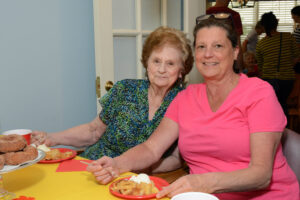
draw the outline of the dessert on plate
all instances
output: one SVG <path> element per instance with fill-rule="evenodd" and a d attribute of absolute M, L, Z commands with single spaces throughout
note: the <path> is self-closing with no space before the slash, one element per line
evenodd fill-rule
<path fill-rule="evenodd" d="M 141 196 L 154 194 L 158 192 L 159 191 L 158 189 L 153 182 L 149 177 L 147 174 L 140 174 L 136 176 L 135 175 L 130 177 L 129 179 L 123 179 L 119 181 L 118 181 L 113 185 L 112 190 L 121 194 L 126 195 Z"/>

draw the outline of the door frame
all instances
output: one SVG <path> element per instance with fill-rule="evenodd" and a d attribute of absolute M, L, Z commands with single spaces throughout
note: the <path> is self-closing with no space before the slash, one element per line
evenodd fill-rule
<path fill-rule="evenodd" d="M 103 96 L 106 92 L 105 87 L 106 82 L 110 81 L 114 82 L 114 70 L 113 47 L 113 36 L 118 35 L 132 35 L 137 36 L 137 44 L 136 49 L 137 57 L 136 55 L 137 77 L 135 78 L 143 78 L 143 69 L 142 65 L 140 61 L 140 57 L 142 50 L 142 40 L 143 35 L 148 35 L 151 31 L 141 31 L 141 12 L 140 7 L 142 0 L 135 0 L 136 4 L 136 8 L 137 18 L 136 24 L 137 28 L 136 31 L 128 30 L 113 30 L 112 25 L 112 0 L 93 0 L 94 10 L 94 19 L 95 59 L 96 77 L 100 77 L 100 85 L 98 84 L 100 90 L 100 94 L 97 99 L 97 111 L 99 112 L 101 108 L 98 102 L 99 97 Z M 184 4 L 184 13 L 183 17 L 184 25 L 184 31 L 192 42 L 193 38 L 193 30 L 195 23 L 195 18 L 200 15 L 205 13 L 206 7 L 206 1 L 200 0 L 183 0 Z M 161 0 L 161 25 L 167 25 L 167 0 Z M 193 79 L 200 80 L 201 83 L 201 77 L 197 76 L 198 72 L 190 74 L 195 74 L 187 76 L 187 81 L 194 82 Z M 195 70 L 195 68 L 191 71 Z"/>

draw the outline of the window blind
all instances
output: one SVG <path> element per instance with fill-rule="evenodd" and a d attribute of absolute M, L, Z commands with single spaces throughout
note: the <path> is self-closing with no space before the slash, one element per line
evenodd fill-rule
<path fill-rule="evenodd" d="M 272 11 L 276 16 L 279 20 L 279 22 L 277 30 L 283 32 L 292 32 L 293 30 L 294 24 L 293 20 L 291 16 L 291 10 L 294 6 L 299 5 L 300 5 L 300 0 L 272 0 L 264 1 L 260 0 L 258 1 L 256 0 L 255 5 L 254 7 L 232 8 L 232 4 L 230 2 L 228 7 L 240 13 L 243 27 L 243 33 L 245 33 L 241 36 L 241 40 L 243 43 L 243 41 L 249 32 L 255 27 L 256 23 L 261 17 L 264 13 Z M 264 37 L 263 33 L 260 37 Z M 213 5 L 216 3 L 212 3 Z M 250 3 L 253 4 L 253 2 Z"/>

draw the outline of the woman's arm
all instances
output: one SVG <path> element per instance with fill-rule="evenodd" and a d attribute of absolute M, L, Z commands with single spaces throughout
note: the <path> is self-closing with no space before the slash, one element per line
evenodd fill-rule
<path fill-rule="evenodd" d="M 251 161 L 248 168 L 236 171 L 225 173 L 221 173 L 219 177 L 217 173 L 216 175 L 217 181 L 219 186 L 215 185 L 214 192 L 218 193 L 223 192 L 233 192 L 255 190 L 262 189 L 267 187 L 270 183 L 272 176 L 274 159 L 278 145 L 280 141 L 282 133 L 275 133 L 267 132 L 265 133 L 252 133 L 250 137 Z"/>
<path fill-rule="evenodd" d="M 48 146 L 63 145 L 68 145 L 78 147 L 86 146 L 91 145 L 98 141 L 101 136 L 102 136 L 106 129 L 106 126 L 98 116 L 94 120 L 89 123 L 84 124 L 77 126 L 71 128 L 60 132 L 52 133 L 48 134 L 36 131 L 33 132 L 32 137 L 33 137 L 32 142 L 35 143 L 37 142 L 35 141 L 39 141 L 39 143 L 44 143 Z"/>
<path fill-rule="evenodd" d="M 120 156 L 115 158 L 115 160 L 120 169 L 124 169 L 120 172 L 128 171 L 144 169 L 150 166 L 159 160 L 164 152 L 168 149 L 177 138 L 178 136 L 178 127 L 177 123 L 168 118 L 163 118 L 163 119 L 156 130 L 154 132 L 149 138 L 148 140 L 141 144 L 135 147 L 130 149 L 126 152 Z"/>
<path fill-rule="evenodd" d="M 159 198 L 166 195 L 173 196 L 179 193 L 190 191 L 198 191 L 210 193 L 235 192 L 247 191 L 256 190 L 262 189 L 268 186 L 271 180 L 272 176 L 272 172 L 274 159 L 279 142 L 281 137 L 281 133 L 263 132 L 265 133 L 252 133 L 250 137 L 251 158 L 251 162 L 247 168 L 230 172 L 214 172 L 197 175 L 188 175 L 179 179 L 158 193 L 157 197 Z"/>
<path fill-rule="evenodd" d="M 172 171 L 181 168 L 183 164 L 183 159 L 181 158 L 179 150 L 177 145 L 177 147 L 174 150 L 171 155 L 163 159 L 160 159 L 158 162 L 151 166 L 151 172 L 154 173 L 160 173 Z"/>
<path fill-rule="evenodd" d="M 132 171 L 136 171 L 147 168 L 159 160 L 162 155 L 174 142 L 177 138 L 179 129 L 177 123 L 168 118 L 164 117 L 158 127 L 150 137 L 147 141 L 130 149 L 121 155 L 112 159 L 108 157 L 103 157 L 92 163 L 87 167 L 87 171 L 91 172 L 99 183 L 104 184 L 108 183 L 119 174 L 125 172 Z"/>
<path fill-rule="evenodd" d="M 247 47 L 248 41 L 249 40 L 245 39 L 242 44 L 242 51 L 244 54 L 247 50 Z"/>

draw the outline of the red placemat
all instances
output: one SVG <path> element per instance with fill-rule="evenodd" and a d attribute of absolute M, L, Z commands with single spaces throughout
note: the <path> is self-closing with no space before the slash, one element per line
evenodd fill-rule
<path fill-rule="evenodd" d="M 14 200 L 35 200 L 35 198 L 33 197 L 20 196 L 20 197 L 13 199 Z"/>
<path fill-rule="evenodd" d="M 57 172 L 65 172 L 82 171 L 86 171 L 87 164 L 82 163 L 79 161 L 83 161 L 91 164 L 92 160 L 67 160 L 65 161 L 60 163 L 56 171 Z"/>

